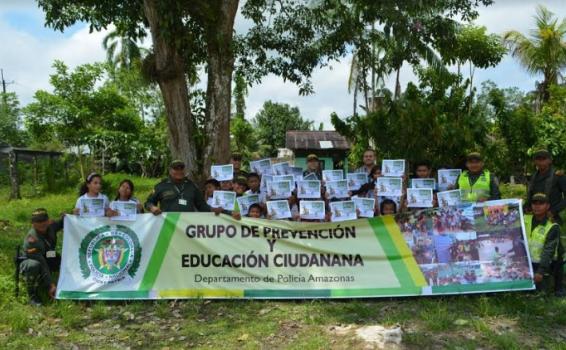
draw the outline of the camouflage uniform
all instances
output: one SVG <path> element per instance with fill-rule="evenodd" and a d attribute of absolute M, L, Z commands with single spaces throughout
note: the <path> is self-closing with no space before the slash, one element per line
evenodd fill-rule
<path fill-rule="evenodd" d="M 60 264 L 60 256 L 56 255 L 55 250 L 57 242 L 57 232 L 63 229 L 63 221 L 59 220 L 51 223 L 47 228 L 46 233 L 38 233 L 32 227 L 24 239 L 23 250 L 25 258 L 20 265 L 20 271 L 26 283 L 29 296 L 32 302 L 39 302 L 38 293 L 40 289 L 44 289 L 48 290 L 53 282 L 51 273 L 59 270 Z"/>

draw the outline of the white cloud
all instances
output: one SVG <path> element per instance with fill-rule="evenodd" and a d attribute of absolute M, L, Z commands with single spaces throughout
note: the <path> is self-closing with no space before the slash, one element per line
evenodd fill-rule
<path fill-rule="evenodd" d="M 0 0 L 0 35 L 3 39 L 0 51 L 0 67 L 4 69 L 6 79 L 17 83 L 9 86 L 10 91 L 16 91 L 23 105 L 31 102 L 34 92 L 38 89 L 49 89 L 49 75 L 53 72 L 51 65 L 55 59 L 60 59 L 72 67 L 81 64 L 105 60 L 105 53 L 101 45 L 102 39 L 107 31 L 89 34 L 87 25 L 76 27 L 64 35 L 44 27 L 44 15 L 37 7 L 35 1 L 25 0 Z M 265 77 L 262 83 L 251 88 L 247 100 L 247 114 L 250 119 L 261 109 L 263 102 L 269 99 L 299 107 L 303 116 L 314 121 L 317 126 L 319 122 L 324 122 L 326 129 L 331 128 L 329 116 L 333 111 L 342 117 L 352 114 L 353 95 L 347 93 L 347 81 L 351 56 L 347 56 L 339 62 L 333 64 L 331 69 L 327 67 L 315 71 L 312 78 L 315 94 L 308 96 L 299 96 L 297 87 L 273 75 Z M 566 0 L 531 1 L 497 0 L 494 5 L 479 9 L 480 16 L 475 23 L 487 26 L 489 32 L 500 33 L 506 30 L 515 29 L 525 33 L 533 26 L 532 17 L 535 13 L 535 6 L 540 2 L 560 17 L 566 16 Z M 491 79 L 501 86 L 517 86 L 524 90 L 528 90 L 532 88 L 537 77 L 532 77 L 525 73 L 513 58 L 507 56 L 496 68 L 485 70 L 477 70 L 475 80 L 478 87 L 482 80 Z M 3 19 L 9 12 L 23 14 L 29 18 L 21 27 Z M 411 67 L 406 64 L 401 71 L 400 81 L 403 89 L 408 82 L 416 79 Z M 240 33 L 250 25 L 239 16 L 236 23 L 236 28 Z M 394 74 L 386 82 L 387 88 L 394 89 Z M 143 46 L 148 47 L 151 43 L 147 39 Z M 206 85 L 206 77 L 203 77 L 202 86 Z"/>

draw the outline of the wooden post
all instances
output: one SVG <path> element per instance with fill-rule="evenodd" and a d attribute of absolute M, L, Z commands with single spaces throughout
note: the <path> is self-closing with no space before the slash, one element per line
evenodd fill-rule
<path fill-rule="evenodd" d="M 32 158 L 33 164 L 32 163 L 33 169 L 33 192 L 34 196 L 37 195 L 38 177 L 38 162 L 37 157 L 35 154 Z"/>
<path fill-rule="evenodd" d="M 11 185 L 11 190 L 10 199 L 20 199 L 21 197 L 18 179 L 18 171 L 17 167 L 18 159 L 16 152 L 12 150 L 9 154 L 9 170 Z"/>

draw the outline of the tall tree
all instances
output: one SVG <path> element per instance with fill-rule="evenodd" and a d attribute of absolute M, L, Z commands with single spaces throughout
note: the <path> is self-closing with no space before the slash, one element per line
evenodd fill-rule
<path fill-rule="evenodd" d="M 195 176 L 207 175 L 210 163 L 227 161 L 229 154 L 229 132 L 232 73 L 236 64 L 242 69 L 251 84 L 257 83 L 267 74 L 272 73 L 299 85 L 301 94 L 313 92 L 310 77 L 314 69 L 343 56 L 365 23 L 377 22 L 399 31 L 409 31 L 412 26 L 408 23 L 432 11 L 446 16 L 430 16 L 422 21 L 424 30 L 415 34 L 415 41 L 427 42 L 445 35 L 447 18 L 458 14 L 465 19 L 477 15 L 473 7 L 479 3 L 488 4 L 493 0 L 474 0 L 383 2 L 364 0 L 306 2 L 297 0 L 274 1 L 258 0 L 247 0 L 241 7 L 242 16 L 253 24 L 247 32 L 234 36 L 234 20 L 239 4 L 239 0 L 195 0 L 191 1 L 171 0 L 78 0 L 70 2 L 66 0 L 38 0 L 39 5 L 46 13 L 46 23 L 59 31 L 79 21 L 88 22 L 94 31 L 113 24 L 121 33 L 136 38 L 151 34 L 153 45 L 152 53 L 145 62 L 146 71 L 160 86 L 166 110 L 171 153 L 174 157 L 184 159 Z M 197 152 L 195 140 L 197 122 L 190 112 L 189 87 L 198 65 L 205 65 L 207 74 L 206 115 L 204 122 L 204 148 Z M 354 5 L 364 9 L 364 21 L 350 16 L 350 9 Z M 197 158 L 202 160 L 202 164 L 197 164 Z"/>
<path fill-rule="evenodd" d="M 0 140 L 14 146 L 24 146 L 26 142 L 26 134 L 21 128 L 21 110 L 19 105 L 19 101 L 15 93 L 0 93 Z"/>
<path fill-rule="evenodd" d="M 503 35 L 504 42 L 510 49 L 513 56 L 517 58 L 523 67 L 531 74 L 543 74 L 543 80 L 537 88 L 541 97 L 543 102 L 549 101 L 549 87 L 553 84 L 557 84 L 562 76 L 562 71 L 566 66 L 566 17 L 560 21 L 553 13 L 543 6 L 539 5 L 536 11 L 537 13 L 535 17 L 536 28 L 531 31 L 530 38 L 515 30 L 505 32 Z"/>
<path fill-rule="evenodd" d="M 273 156 L 277 154 L 277 149 L 285 146 L 286 131 L 291 130 L 309 130 L 313 129 L 313 122 L 309 120 L 305 120 L 301 115 L 298 107 L 292 107 L 289 105 L 270 101 L 266 101 L 261 109 L 256 115 L 253 121 L 255 132 L 260 142 L 266 150 L 268 156 Z"/>

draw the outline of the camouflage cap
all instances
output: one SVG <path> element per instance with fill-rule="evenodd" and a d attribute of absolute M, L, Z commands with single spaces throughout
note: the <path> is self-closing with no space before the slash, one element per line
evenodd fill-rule
<path fill-rule="evenodd" d="M 170 168 L 175 169 L 181 168 L 185 168 L 185 163 L 183 161 L 179 160 L 173 160 L 170 164 Z"/>
<path fill-rule="evenodd" d="M 535 193 L 532 197 L 531 202 L 548 203 L 549 201 L 548 196 L 544 193 Z"/>
<path fill-rule="evenodd" d="M 309 154 L 307 157 L 307 161 L 314 161 L 314 160 L 318 161 L 319 159 L 317 155 L 315 154 Z"/>
<path fill-rule="evenodd" d="M 33 211 L 31 217 L 31 222 L 33 223 L 37 223 L 44 222 L 50 219 L 46 210 L 47 209 L 42 208 L 38 208 Z"/>
<path fill-rule="evenodd" d="M 467 154 L 466 159 L 469 161 L 473 160 L 482 161 L 482 157 L 480 153 L 478 152 L 471 152 Z"/>

